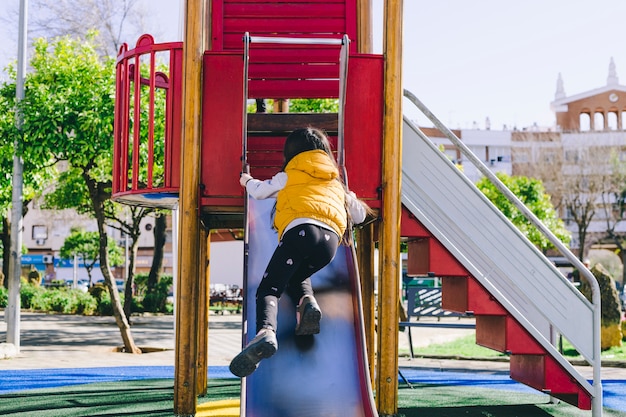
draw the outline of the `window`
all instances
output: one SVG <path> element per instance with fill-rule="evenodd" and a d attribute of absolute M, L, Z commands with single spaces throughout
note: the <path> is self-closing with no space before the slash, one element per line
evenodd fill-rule
<path fill-rule="evenodd" d="M 32 239 L 35 240 L 43 239 L 44 240 L 48 238 L 47 226 L 43 225 L 33 225 L 32 228 Z"/>

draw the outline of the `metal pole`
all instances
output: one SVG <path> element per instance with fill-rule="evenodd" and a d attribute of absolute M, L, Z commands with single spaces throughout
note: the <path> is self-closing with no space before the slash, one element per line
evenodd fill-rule
<path fill-rule="evenodd" d="M 7 343 L 15 345 L 16 353 L 20 353 L 20 290 L 22 233 L 23 218 L 22 214 L 23 208 L 23 162 L 18 150 L 20 134 L 14 140 L 15 150 L 13 163 L 12 186 L 11 241 L 10 250 L 11 254 L 9 266 L 9 287 L 7 315 Z M 19 103 L 24 97 L 24 78 L 26 70 L 27 12 L 28 0 L 20 0 L 20 7 L 17 74 L 16 85 L 16 126 L 21 133 L 22 119 L 19 109 Z"/>

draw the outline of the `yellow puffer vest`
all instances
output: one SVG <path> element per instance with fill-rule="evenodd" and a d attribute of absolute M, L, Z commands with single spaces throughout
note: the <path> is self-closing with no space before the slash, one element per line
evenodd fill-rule
<path fill-rule="evenodd" d="M 276 199 L 276 210 L 274 220 L 274 225 L 278 232 L 279 240 L 290 222 L 298 218 L 308 218 L 323 222 L 332 228 L 341 239 L 347 226 L 347 216 L 345 206 L 345 193 L 343 185 L 340 183 L 338 170 L 328 155 L 323 150 L 313 150 L 298 154 L 284 167 L 288 178 L 284 188 L 278 192 Z"/>

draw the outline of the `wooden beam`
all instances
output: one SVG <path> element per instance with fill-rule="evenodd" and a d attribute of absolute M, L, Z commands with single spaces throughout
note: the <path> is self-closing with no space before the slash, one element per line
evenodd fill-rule
<path fill-rule="evenodd" d="M 198 325 L 197 382 L 197 387 L 196 392 L 198 396 L 204 396 L 207 394 L 208 380 L 208 330 L 209 314 L 210 292 L 210 270 L 209 266 L 210 258 L 210 232 L 203 228 L 200 228 L 200 255 L 199 264 L 201 267 L 198 271 Z"/>
<path fill-rule="evenodd" d="M 372 11 L 371 0 L 359 0 L 357 7 L 357 14 L 358 20 L 357 24 L 358 40 L 357 50 L 361 53 L 372 53 L 373 49 Z"/>
<path fill-rule="evenodd" d="M 398 332 L 399 316 L 398 299 L 400 292 L 401 261 L 400 256 L 401 183 L 402 131 L 402 22 L 403 0 L 384 0 L 384 28 L 383 33 L 385 62 L 384 81 L 385 90 L 384 97 L 383 157 L 382 230 L 379 246 L 380 263 L 378 306 L 378 368 L 376 391 L 376 399 L 378 412 L 383 415 L 396 415 L 398 408 Z"/>
<path fill-rule="evenodd" d="M 375 277 L 374 258 L 375 243 L 374 232 L 374 224 L 370 223 L 359 230 L 356 236 L 357 248 L 357 259 L 361 284 L 361 288 L 364 328 L 365 332 L 367 353 L 371 382 L 374 386 L 374 377 L 376 374 L 374 369 L 376 348 L 375 337 L 375 302 L 374 281 Z"/>
<path fill-rule="evenodd" d="M 200 182 L 201 115 L 202 101 L 202 70 L 203 54 L 205 50 L 207 26 L 205 20 L 208 0 L 186 0 L 185 5 L 184 46 L 183 50 L 182 133 L 181 168 L 179 211 L 180 220 L 179 239 L 176 315 L 176 342 L 174 394 L 174 415 L 179 416 L 192 416 L 196 415 L 197 401 L 196 390 L 198 343 L 198 319 L 199 315 L 198 290 L 200 243 L 200 231 L 198 191 Z"/>

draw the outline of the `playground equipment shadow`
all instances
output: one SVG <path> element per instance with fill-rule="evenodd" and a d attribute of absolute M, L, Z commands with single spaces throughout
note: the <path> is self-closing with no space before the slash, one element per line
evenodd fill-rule
<path fill-rule="evenodd" d="M 133 334 L 137 343 L 151 353 L 136 355 L 118 353 L 115 344 L 121 339 L 113 318 L 51 315 L 23 312 L 21 330 L 22 351 L 18 356 L 0 361 L 0 416 L 171 416 L 173 408 L 174 344 L 173 320 L 172 316 L 149 316 L 133 317 Z M 407 417 L 428 416 L 436 417 L 461 416 L 526 417 L 545 416 L 564 417 L 591 416 L 591 411 L 583 411 L 564 403 L 553 404 L 548 396 L 509 379 L 507 362 L 400 357 L 398 415 Z M 241 342 L 241 316 L 236 314 L 210 315 L 208 387 L 208 394 L 199 398 L 197 416 L 239 416 L 240 381 L 228 372 L 227 366 L 231 358 L 239 351 Z M 604 416 L 626 416 L 626 368 L 603 368 Z M 449 329 L 434 329 L 430 334 L 414 332 L 414 343 L 427 343 L 461 335 Z M 0 343 L 6 333 L 4 321 L 0 321 Z M 591 367 L 580 367 L 584 376 L 590 375 Z M 400 338 L 401 349 L 406 342 L 401 333 Z"/>

